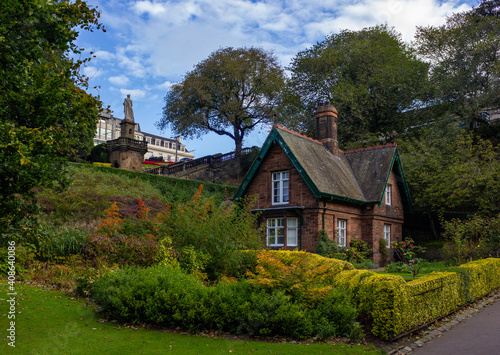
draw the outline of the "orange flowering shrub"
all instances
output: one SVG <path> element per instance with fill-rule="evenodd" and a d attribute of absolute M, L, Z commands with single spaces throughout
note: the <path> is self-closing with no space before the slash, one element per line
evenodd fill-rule
<path fill-rule="evenodd" d="M 111 235 L 115 233 L 119 230 L 123 229 L 122 225 L 123 219 L 119 212 L 116 201 L 105 211 L 107 215 L 104 219 L 101 219 L 100 223 L 96 232 L 96 233 L 100 234 Z"/>
<path fill-rule="evenodd" d="M 157 243 L 155 237 L 149 233 L 145 233 L 141 236 L 132 235 L 128 235 L 124 229 L 124 220 L 121 216 L 116 201 L 106 211 L 106 216 L 101 222 L 93 234 L 87 239 L 87 243 L 84 249 L 84 253 L 97 265 L 105 263 L 117 264 L 121 265 L 124 264 L 142 266 L 149 266 L 154 264 L 157 250 Z M 147 218 L 148 210 L 140 198 L 137 201 L 139 205 L 140 218 Z"/>

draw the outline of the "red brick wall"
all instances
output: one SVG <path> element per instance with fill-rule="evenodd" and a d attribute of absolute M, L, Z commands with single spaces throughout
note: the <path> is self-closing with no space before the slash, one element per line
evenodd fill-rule
<path fill-rule="evenodd" d="M 301 244 L 302 249 L 311 252 L 315 250 L 319 232 L 324 228 L 330 239 L 336 240 L 338 219 L 343 219 L 347 221 L 346 245 L 348 246 L 352 239 L 360 239 L 366 242 L 369 248 L 373 249 L 373 258 L 376 262 L 380 262 L 379 241 L 384 235 L 384 224 L 391 224 L 391 240 L 402 240 L 403 207 L 401 196 L 398 190 L 394 173 L 391 173 L 388 183 L 392 186 L 392 205 L 385 205 L 385 198 L 380 206 L 365 206 L 339 201 L 325 201 L 315 198 L 307 185 L 279 145 L 275 144 L 269 150 L 248 188 L 246 194 L 257 196 L 255 209 L 275 209 L 271 211 L 265 211 L 262 216 L 262 222 L 266 223 L 266 218 L 300 217 L 294 210 L 280 210 L 278 206 L 272 204 L 272 172 L 289 171 L 289 203 L 283 207 L 300 207 L 302 212 L 303 220 Z"/>
<path fill-rule="evenodd" d="M 278 144 L 276 144 L 269 149 L 268 153 L 262 162 L 259 169 L 255 175 L 252 182 L 245 193 L 248 195 L 253 195 L 257 196 L 257 203 L 255 208 L 260 209 L 276 207 L 272 205 L 272 172 L 289 171 L 289 203 L 285 206 L 317 206 L 318 202 L 296 169 Z"/>

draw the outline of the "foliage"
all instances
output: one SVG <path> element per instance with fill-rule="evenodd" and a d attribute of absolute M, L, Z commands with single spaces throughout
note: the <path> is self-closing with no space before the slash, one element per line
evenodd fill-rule
<path fill-rule="evenodd" d="M 367 259 L 369 256 L 371 251 L 367 246 L 366 242 L 356 239 L 352 239 L 350 243 L 350 246 L 346 252 L 346 257 L 349 262 L 360 262 Z"/>
<path fill-rule="evenodd" d="M 416 209 L 428 212 L 459 213 L 477 213 L 484 216 L 498 213 L 500 209 L 500 185 L 496 182 L 500 181 L 500 162 L 495 151 L 490 142 L 473 136 L 473 134 L 452 124 L 440 125 L 436 123 L 432 127 L 420 130 L 419 137 L 406 138 L 399 141 L 398 146 L 401 153 L 401 159 L 405 167 L 405 172 L 411 191 L 412 198 Z"/>
<path fill-rule="evenodd" d="M 182 269 L 169 266 L 144 269 L 127 268 L 116 272 L 107 274 L 96 282 L 92 290 L 93 297 L 106 315 L 119 320 L 135 323 L 146 323 L 174 327 L 182 327 L 194 331 L 209 329 L 219 329 L 236 333 L 244 333 L 252 335 L 281 335 L 301 339 L 316 336 L 322 339 L 333 336 L 347 335 L 357 340 L 362 334 L 361 328 L 355 323 L 356 311 L 345 294 L 337 290 L 326 294 L 308 306 L 299 302 L 294 301 L 281 290 L 275 290 L 268 292 L 253 288 L 247 282 L 220 283 L 211 287 L 204 286 L 195 276 L 185 273 Z"/>
<path fill-rule="evenodd" d="M 343 145 L 349 142 L 364 140 L 368 137 L 377 137 L 384 136 L 389 139 L 395 131 L 401 131 L 406 128 L 408 116 L 403 113 L 413 107 L 417 99 L 421 97 L 427 71 L 427 65 L 416 58 L 412 51 L 402 40 L 400 34 L 384 25 L 362 29 L 358 31 L 343 30 L 329 36 L 309 49 L 299 52 L 293 60 L 289 69 L 292 73 L 284 100 L 289 104 L 281 114 L 290 119 L 289 126 L 300 131 L 308 130 L 310 135 L 314 136 L 315 128 L 310 116 L 320 100 L 326 99 L 336 107 L 339 113 L 339 143 Z"/>
<path fill-rule="evenodd" d="M 25 279 L 25 273 L 31 268 L 33 263 L 35 259 L 35 255 L 32 251 L 21 244 L 15 244 L 15 264 L 16 280 L 21 280 Z M 9 251 L 8 247 L 0 247 L 0 276 L 7 276 L 7 272 L 9 271 L 9 266 L 8 261 Z"/>
<path fill-rule="evenodd" d="M 206 272 L 213 281 L 224 275 L 240 276 L 246 273 L 247 257 L 238 251 L 250 248 L 260 249 L 263 242 L 260 229 L 256 227 L 256 216 L 249 211 L 248 201 L 244 201 L 239 205 L 228 204 L 216 205 L 213 198 L 202 197 L 203 185 L 200 185 L 197 191 L 190 201 L 173 207 L 168 205 L 160 209 L 156 216 L 151 216 L 151 210 L 141 198 L 136 198 L 134 206 L 119 207 L 116 201 L 105 211 L 106 215 L 88 238 L 84 252 L 96 265 L 103 263 L 135 265 L 144 267 L 158 263 L 162 265 L 178 265 L 191 272 Z"/>
<path fill-rule="evenodd" d="M 380 238 L 378 243 L 379 245 L 379 252 L 380 252 L 383 265 L 384 265 L 387 263 L 389 256 L 389 246 L 386 239 L 384 238 Z"/>
<path fill-rule="evenodd" d="M 291 252 L 287 251 L 279 252 L 274 252 L 266 250 L 262 250 L 257 256 L 257 265 L 255 273 L 250 271 L 246 273 L 249 278 L 248 282 L 254 285 L 258 285 L 266 289 L 277 289 L 282 290 L 296 299 L 302 299 L 307 300 L 320 298 L 332 290 L 332 280 L 335 274 L 343 270 L 353 268 L 347 262 L 325 258 L 318 255 L 300 251 Z"/>
<path fill-rule="evenodd" d="M 206 264 L 205 270 L 211 279 L 217 279 L 221 274 L 240 276 L 239 265 L 243 255 L 236 251 L 248 249 L 260 249 L 263 244 L 262 234 L 260 228 L 256 228 L 257 216 L 249 211 L 252 202 L 248 200 L 242 201 L 240 205 L 216 205 L 213 199 L 202 197 L 203 184 L 199 188 L 190 201 L 167 209 L 159 213 L 154 221 L 156 232 L 159 237 L 167 236 L 171 238 L 173 246 L 181 255 L 181 265 L 183 250 L 187 247 L 192 247 L 196 252 L 197 263 Z"/>
<path fill-rule="evenodd" d="M 442 220 L 444 231 L 443 235 L 446 240 L 446 244 L 443 248 L 446 259 L 451 264 L 457 264 L 459 265 L 471 260 L 491 256 L 492 253 L 497 256 L 500 249 L 500 214 L 493 218 L 483 217 L 475 215 L 468 220 L 452 219 L 449 221 Z"/>
<path fill-rule="evenodd" d="M 497 53 L 500 49 L 500 19 L 497 12 L 498 6 L 498 1 L 482 1 L 478 6 L 468 11 L 454 14 L 447 18 L 446 24 L 439 26 L 418 27 L 415 39 L 415 45 L 419 54 L 431 63 L 430 80 L 435 84 L 433 104 L 441 106 L 441 110 L 455 115 L 468 124 L 475 120 L 480 120 L 483 111 L 500 106 L 500 67 Z"/>
<path fill-rule="evenodd" d="M 91 149 L 90 153 L 87 158 L 88 161 L 92 162 L 107 163 L 109 162 L 109 158 L 108 153 L 106 147 L 106 143 L 102 143 L 97 145 L 96 145 Z"/>
<path fill-rule="evenodd" d="M 342 247 L 339 247 L 337 243 L 329 238 L 325 230 L 321 230 L 319 234 L 318 240 L 316 246 L 315 253 L 316 253 L 324 257 L 334 258 L 338 259 L 345 260 L 346 256 L 345 257 L 346 249 Z"/>
<path fill-rule="evenodd" d="M 416 245 L 412 238 L 407 237 L 404 241 L 397 241 L 393 242 L 393 248 L 397 256 L 403 263 L 407 265 L 410 270 L 412 274 L 414 280 L 416 276 L 419 273 L 421 266 L 417 257 L 416 257 L 418 253 L 422 253 L 426 250 L 423 247 Z"/>
<path fill-rule="evenodd" d="M 53 188 L 66 186 L 67 182 L 65 167 L 67 158 L 73 159 L 89 154 L 96 123 L 99 101 L 80 88 L 86 86 L 86 79 L 79 72 L 80 67 L 87 62 L 88 58 L 73 60 L 68 56 L 81 54 L 81 49 L 75 43 L 79 30 L 100 29 L 99 13 L 82 1 L 12 0 L 1 4 L 0 19 L 0 133 L 2 139 L 0 146 L 0 157 L 2 164 L 0 171 L 0 230 L 4 233 L 12 232 L 24 218 L 35 212 L 36 202 L 33 189 L 42 187 Z"/>
<path fill-rule="evenodd" d="M 379 265 L 372 260 L 370 259 L 364 259 L 358 262 L 352 261 L 351 262 L 351 263 L 355 269 L 363 269 L 367 270 L 371 269 L 375 269 L 379 267 Z"/>
<path fill-rule="evenodd" d="M 360 312 L 360 316 L 368 322 L 371 332 L 378 337 L 388 340 L 395 336 L 447 314 L 479 297 L 483 296 L 500 286 L 500 259 L 494 259 L 490 258 L 472 262 L 445 272 L 434 272 L 409 282 L 404 282 L 401 276 L 377 274 L 369 271 L 357 270 L 344 271 L 338 274 L 335 279 L 335 286 L 346 290 Z"/>
<path fill-rule="evenodd" d="M 77 298 L 62 292 L 20 283 L 16 285 L 17 299 L 22 306 L 22 314 L 16 317 L 16 328 L 23 329 L 34 328 L 30 335 L 30 341 L 16 341 L 16 348 L 11 351 L 7 348 L 4 354 L 28 354 L 35 349 L 42 354 L 55 353 L 80 354 L 86 353 L 93 348 L 96 352 L 113 354 L 119 352 L 138 354 L 142 352 L 157 354 L 168 352 L 177 352 L 188 355 L 200 353 L 213 354 L 223 351 L 235 353 L 248 353 L 302 355 L 306 353 L 318 353 L 328 351 L 329 355 L 361 354 L 365 355 L 382 354 L 372 346 L 347 344 L 343 342 L 336 343 L 312 342 L 282 342 L 258 340 L 248 341 L 218 336 L 214 333 L 199 335 L 185 334 L 133 326 L 129 324 L 121 324 L 111 319 L 102 319 L 87 299 Z M 47 334 L 56 334 L 61 336 L 48 338 Z M 126 346 L 126 350 L 122 350 L 122 340 Z"/>
<path fill-rule="evenodd" d="M 157 254 L 157 242 L 155 237 L 150 234 L 139 236 L 135 236 L 122 233 L 123 229 L 122 225 L 123 221 L 119 212 L 116 202 L 106 210 L 107 216 L 103 219 L 94 233 L 87 239 L 87 243 L 84 249 L 85 255 L 92 260 L 96 266 L 103 263 L 133 265 L 146 267 L 154 264 Z M 147 218 L 143 210 L 139 210 L 138 219 Z M 137 202 L 142 202 L 139 198 Z"/>
<path fill-rule="evenodd" d="M 260 124 L 268 123 L 274 112 L 278 103 L 280 90 L 284 84 L 284 73 L 278 62 L 277 58 L 271 53 L 257 48 L 233 48 L 229 47 L 220 49 L 212 53 L 208 58 L 196 65 L 194 70 L 186 74 L 183 81 L 173 85 L 165 98 L 166 105 L 163 110 L 163 116 L 157 124 L 161 130 L 169 126 L 177 133 L 186 136 L 200 136 L 206 133 L 211 132 L 229 137 L 235 141 L 235 152 L 237 157 L 241 157 L 242 142 L 245 136 Z"/>

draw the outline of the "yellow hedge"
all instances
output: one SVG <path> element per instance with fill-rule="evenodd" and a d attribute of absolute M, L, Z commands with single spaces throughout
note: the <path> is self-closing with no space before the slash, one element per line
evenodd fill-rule
<path fill-rule="evenodd" d="M 357 305 L 362 317 L 371 323 L 371 330 L 373 334 L 384 339 L 389 339 L 449 313 L 461 306 L 500 287 L 500 259 L 491 258 L 469 263 L 456 268 L 451 272 L 435 272 L 407 283 L 399 276 L 378 274 L 364 270 L 351 270 L 340 272 L 335 278 L 335 285 L 346 290 Z"/>

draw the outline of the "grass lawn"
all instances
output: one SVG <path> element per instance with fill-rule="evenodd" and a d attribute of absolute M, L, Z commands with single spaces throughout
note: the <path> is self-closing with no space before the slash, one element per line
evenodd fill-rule
<path fill-rule="evenodd" d="M 418 278 L 431 273 L 434 271 L 446 271 L 447 268 L 444 261 L 430 262 L 425 261 L 421 263 L 421 268 L 418 273 L 416 278 Z M 378 271 L 378 273 L 384 274 L 397 275 L 402 276 L 405 281 L 409 281 L 413 280 L 412 274 L 410 270 L 404 271 L 401 263 L 398 263 L 399 267 L 386 267 L 386 271 Z"/>
<path fill-rule="evenodd" d="M 6 300 L 8 291 L 6 281 L 2 280 L 0 286 L 0 313 L 1 317 L 0 328 L 0 354 L 121 354 L 162 354 L 166 353 L 189 354 L 215 354 L 228 353 L 251 354 L 378 354 L 374 347 L 354 346 L 343 344 L 319 343 L 304 344 L 290 343 L 271 343 L 255 341 L 234 340 L 170 333 L 139 328 L 135 330 L 112 322 L 101 322 L 92 305 L 81 299 L 76 299 L 64 293 L 17 283 L 14 288 L 17 293 L 15 315 L 15 348 L 8 345 L 7 330 L 12 319 L 8 319 L 9 305 Z"/>

